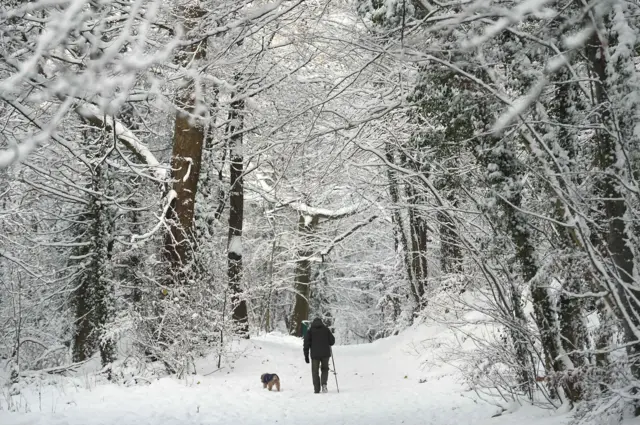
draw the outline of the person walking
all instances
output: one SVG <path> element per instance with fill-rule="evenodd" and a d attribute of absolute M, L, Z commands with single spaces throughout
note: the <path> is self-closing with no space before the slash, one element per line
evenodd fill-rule
<path fill-rule="evenodd" d="M 321 389 L 324 394 L 328 392 L 327 386 L 329 367 L 329 360 L 331 356 L 331 348 L 335 343 L 335 338 L 329 328 L 325 326 L 320 318 L 315 318 L 312 323 L 305 336 L 303 348 L 306 364 L 310 363 L 309 355 L 311 355 L 312 373 L 312 377 L 314 389 L 314 393 L 319 393 Z M 319 375 L 319 368 L 323 374 Z"/>

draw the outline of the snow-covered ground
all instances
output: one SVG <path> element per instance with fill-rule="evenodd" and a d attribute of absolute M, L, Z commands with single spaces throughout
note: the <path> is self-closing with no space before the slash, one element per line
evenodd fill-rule
<path fill-rule="evenodd" d="M 190 375 L 187 379 L 163 378 L 146 385 L 127 387 L 110 384 L 91 385 L 91 378 L 85 379 L 87 385 L 53 385 L 42 388 L 25 388 L 18 400 L 21 412 L 0 411 L 0 425 L 129 425 L 263 424 L 318 425 L 394 425 L 398 424 L 433 425 L 559 425 L 567 423 L 568 416 L 524 406 L 511 413 L 492 418 L 497 408 L 480 402 L 457 381 L 454 368 L 435 364 L 433 358 L 436 348 L 425 346 L 425 339 L 436 340 L 446 331 L 434 326 L 421 326 L 406 331 L 400 335 L 364 345 L 336 346 L 334 350 L 340 388 L 337 394 L 334 376 L 330 375 L 329 394 L 313 394 L 309 366 L 304 361 L 300 339 L 273 334 L 238 343 L 244 352 L 232 369 L 223 369 L 207 375 L 216 369 L 214 360 L 202 360 L 198 365 L 199 375 Z M 281 393 L 264 390 L 258 378 L 265 372 L 276 373 L 282 378 Z M 6 405 L 6 398 L 0 404 Z"/>

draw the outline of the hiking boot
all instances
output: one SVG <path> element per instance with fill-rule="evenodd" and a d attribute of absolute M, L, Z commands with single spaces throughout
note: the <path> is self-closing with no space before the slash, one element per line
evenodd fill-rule
<path fill-rule="evenodd" d="M 323 385 L 322 388 L 322 393 L 327 393 L 328 391 L 327 385 Z"/>

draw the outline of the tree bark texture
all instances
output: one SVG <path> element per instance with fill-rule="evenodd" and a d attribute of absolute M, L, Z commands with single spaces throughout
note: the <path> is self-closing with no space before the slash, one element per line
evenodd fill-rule
<path fill-rule="evenodd" d="M 302 337 L 302 321 L 309 319 L 309 305 L 311 274 L 311 265 L 309 257 L 313 254 L 313 245 L 312 236 L 316 229 L 319 222 L 319 216 L 315 215 L 311 216 L 300 214 L 298 225 L 298 231 L 301 241 L 301 247 L 298 249 L 295 267 L 294 286 L 295 294 L 295 302 L 292 317 L 290 324 L 290 334 L 298 337 Z"/>
<path fill-rule="evenodd" d="M 412 292 L 416 305 L 417 312 L 427 305 L 424 298 L 428 275 L 427 252 L 427 244 L 428 240 L 427 225 L 425 219 L 417 210 L 416 206 L 421 205 L 421 198 L 417 193 L 414 187 L 408 182 L 406 189 L 409 203 L 414 205 L 409 207 L 408 215 L 411 246 L 411 267 L 414 280 L 412 287 Z"/>
<path fill-rule="evenodd" d="M 534 241 L 525 215 L 519 211 L 522 199 L 519 167 L 513 147 L 503 145 L 497 141 L 489 154 L 489 162 L 495 165 L 498 173 L 493 173 L 490 179 L 490 185 L 496 193 L 498 204 L 505 213 L 505 229 L 516 247 L 516 256 L 521 268 L 521 273 L 524 281 L 529 283 L 534 310 L 534 318 L 539 331 L 546 362 L 554 372 L 572 371 L 573 367 L 562 349 L 560 331 L 555 314 L 555 306 L 541 277 L 537 275 L 539 270 L 535 256 Z M 563 384 L 566 396 L 572 401 L 578 401 L 581 396 L 580 392 L 575 383 L 568 379 Z"/>
<path fill-rule="evenodd" d="M 73 358 L 76 362 L 83 361 L 91 357 L 95 351 L 99 350 L 103 366 L 115 361 L 115 341 L 103 338 L 108 324 L 113 318 L 115 311 L 115 295 L 108 272 L 109 255 L 110 221 L 108 211 L 101 199 L 96 195 L 91 198 L 88 211 L 84 217 L 87 224 L 86 235 L 89 239 L 87 253 L 90 259 L 84 270 L 80 274 L 80 284 L 74 295 L 75 306 L 76 326 L 74 333 Z M 99 163 L 93 169 L 91 189 L 97 194 L 106 193 L 106 172 L 104 163 Z"/>
<path fill-rule="evenodd" d="M 437 215 L 440 226 L 440 239 L 441 261 L 441 272 L 447 274 L 458 274 L 462 273 L 462 251 L 460 238 L 455 224 L 448 213 L 439 212 Z M 454 208 L 457 207 L 458 202 L 451 189 L 447 195 L 447 199 Z"/>
<path fill-rule="evenodd" d="M 606 72 L 610 66 L 607 62 L 606 52 L 617 45 L 618 40 L 614 37 L 603 42 L 596 32 L 587 46 L 587 55 L 590 61 L 591 69 L 596 78 L 595 89 L 595 97 L 600 109 L 600 121 L 607 130 L 598 131 L 596 139 L 595 160 L 602 173 L 598 185 L 599 195 L 606 219 L 604 226 L 604 241 L 608 255 L 614 267 L 614 272 L 609 276 L 603 276 L 609 285 L 616 312 L 622 325 L 627 342 L 627 353 L 633 376 L 640 380 L 640 337 L 640 289 L 634 280 L 633 273 L 634 254 L 630 247 L 630 239 L 625 218 L 627 211 L 627 207 L 624 195 L 619 188 L 619 179 L 625 181 L 625 160 L 619 160 L 619 150 L 625 150 L 633 136 L 633 127 L 635 123 L 627 122 L 623 119 L 616 120 L 611 112 L 610 92 L 615 92 L 613 77 Z M 636 406 L 636 416 L 640 415 L 640 406 Z"/>
<path fill-rule="evenodd" d="M 174 283 L 179 283 L 184 277 L 181 269 L 189 262 L 193 239 L 195 204 L 201 167 L 202 152 L 205 140 L 204 127 L 199 116 L 193 115 L 196 111 L 195 81 L 190 81 L 185 89 L 183 89 L 177 101 L 178 110 L 176 114 L 172 158 L 171 162 L 174 197 L 168 210 L 166 218 L 170 225 L 170 230 L 165 237 L 165 255 L 171 267 Z M 177 59 L 180 64 L 185 65 L 204 58 L 206 46 L 202 43 L 189 45 L 177 54 Z M 183 21 L 186 32 L 194 29 L 200 18 L 204 15 L 204 11 L 197 7 L 188 7 L 184 10 Z"/>
<path fill-rule="evenodd" d="M 399 245 L 402 249 L 403 257 L 407 278 L 411 286 L 415 288 L 415 279 L 412 267 L 411 255 L 404 223 L 400 208 L 400 192 L 397 173 L 391 167 L 387 167 L 387 177 L 389 184 L 389 192 L 391 199 L 393 211 L 394 232 L 396 247 L 396 253 Z M 388 142 L 385 146 L 385 155 L 388 162 L 395 165 L 395 158 L 393 146 Z M 414 292 L 412 288 L 412 294 Z"/>
<path fill-rule="evenodd" d="M 243 296 L 242 283 L 243 266 L 242 259 L 242 241 L 244 206 L 243 163 L 243 118 L 244 100 L 232 102 L 229 114 L 229 121 L 228 130 L 230 157 L 229 223 L 228 242 L 228 279 L 233 311 L 232 317 L 237 326 L 238 332 L 249 338 L 247 303 Z"/>

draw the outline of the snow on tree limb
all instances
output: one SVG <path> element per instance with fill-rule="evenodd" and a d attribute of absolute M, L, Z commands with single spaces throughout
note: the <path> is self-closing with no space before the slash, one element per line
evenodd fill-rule
<path fill-rule="evenodd" d="M 153 169 L 156 178 L 163 181 L 167 179 L 168 175 L 168 169 L 162 165 L 148 148 L 135 135 L 132 131 L 128 129 L 120 122 L 116 120 L 111 116 L 102 114 L 97 106 L 89 103 L 80 106 L 75 109 L 76 113 L 92 125 L 98 128 L 104 128 L 110 131 L 114 131 L 117 138 L 122 143 L 140 160 Z"/>
<path fill-rule="evenodd" d="M 13 263 L 19 267 L 25 272 L 32 277 L 37 280 L 41 279 L 42 277 L 33 272 L 32 269 L 33 267 L 25 263 L 21 259 L 17 258 L 5 251 L 0 251 L 0 258 L 4 258 L 9 261 Z"/>
<path fill-rule="evenodd" d="M 286 205 L 303 215 L 316 216 L 326 220 L 339 219 L 352 215 L 358 212 L 360 208 L 360 205 L 352 205 L 333 210 L 329 209 L 309 206 L 309 205 L 296 201 Z"/>
<path fill-rule="evenodd" d="M 302 215 L 311 216 L 317 216 L 322 219 L 327 220 L 341 219 L 357 213 L 362 209 L 361 205 L 351 205 L 334 210 L 330 209 L 310 206 L 302 202 L 296 200 L 280 201 L 274 194 L 275 190 L 265 180 L 264 175 L 257 173 L 258 187 L 249 183 L 247 185 L 248 188 L 257 192 L 270 202 L 276 204 L 274 211 L 286 207 L 293 209 Z"/>
<path fill-rule="evenodd" d="M 177 197 L 177 192 L 174 190 L 170 190 L 167 194 L 164 208 L 160 217 L 158 217 L 158 221 L 154 227 L 148 232 L 144 234 L 140 235 L 132 235 L 131 240 L 132 243 L 138 240 L 142 240 L 147 239 L 154 235 L 165 223 L 165 218 L 170 207 L 172 203 Z"/>
<path fill-rule="evenodd" d="M 271 22 L 285 15 L 298 6 L 303 3 L 303 0 L 298 0 L 294 3 L 285 9 L 278 11 L 279 7 L 283 4 L 283 0 L 278 0 L 278 1 L 268 4 L 262 7 L 254 7 L 247 11 L 245 16 L 227 24 L 211 29 L 195 41 L 199 42 L 204 39 L 224 33 L 236 28 L 242 28 L 262 18 L 268 18 L 265 22 Z"/>
<path fill-rule="evenodd" d="M 344 232 L 338 236 L 324 249 L 320 253 L 321 258 L 324 260 L 324 257 L 328 255 L 335 247 L 339 243 L 344 240 L 363 227 L 371 223 L 379 217 L 377 215 L 373 215 L 365 220 L 355 224 L 353 227 Z"/>
<path fill-rule="evenodd" d="M 18 145 L 12 147 L 8 149 L 0 150 L 0 169 L 5 168 L 15 163 L 20 161 L 28 156 L 32 151 L 36 149 L 39 144 L 38 141 L 34 136 L 26 141 Z"/>
<path fill-rule="evenodd" d="M 469 43 L 469 47 L 478 47 L 502 32 L 509 26 L 523 21 L 528 16 L 541 13 L 540 12 L 549 1 L 550 0 L 527 0 L 519 3 L 513 8 L 510 10 L 510 14 L 498 20 L 491 26 L 486 29 L 483 35 L 475 38 Z"/>
<path fill-rule="evenodd" d="M 40 134 L 31 137 L 24 142 L 9 149 L 0 151 L 0 169 L 5 168 L 23 159 L 27 156 L 40 145 L 50 139 L 52 139 L 69 151 L 73 153 L 76 158 L 88 165 L 87 159 L 80 153 L 73 150 L 69 142 L 56 135 L 51 125 L 46 125 L 38 120 L 34 111 L 30 108 L 24 105 L 19 101 L 0 94 L 0 98 L 14 109 L 36 127 L 41 130 Z"/>

